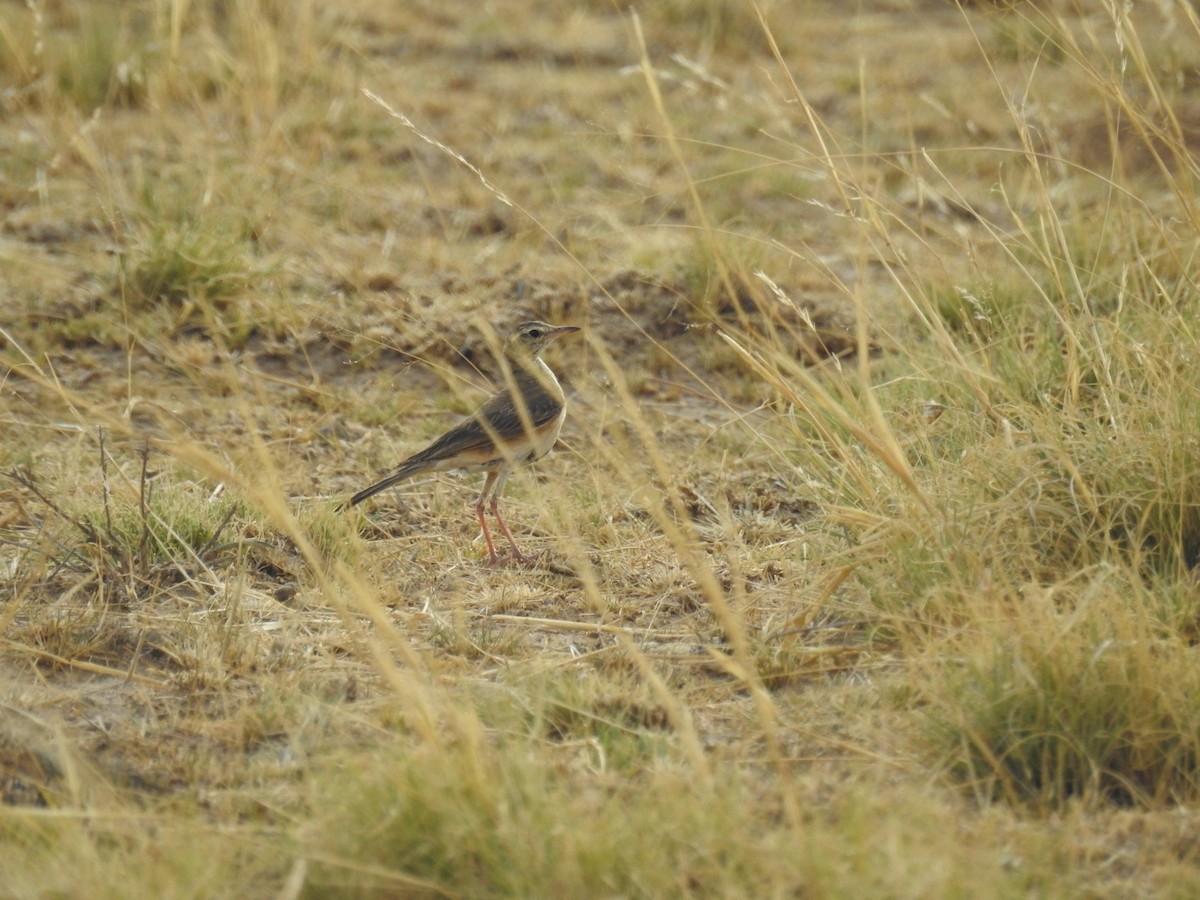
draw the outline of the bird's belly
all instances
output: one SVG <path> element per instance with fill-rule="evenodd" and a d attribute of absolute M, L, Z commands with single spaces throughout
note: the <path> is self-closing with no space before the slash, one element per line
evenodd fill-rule
<path fill-rule="evenodd" d="M 556 442 L 566 414 L 565 404 L 553 422 L 552 426 L 537 434 L 533 438 L 529 452 L 524 458 L 528 462 L 533 462 L 544 456 L 552 449 Z"/>

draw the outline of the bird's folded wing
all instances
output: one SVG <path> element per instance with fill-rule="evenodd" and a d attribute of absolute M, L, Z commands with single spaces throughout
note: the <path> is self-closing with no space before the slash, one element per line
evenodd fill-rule
<path fill-rule="evenodd" d="M 525 436 L 526 430 L 522 417 L 509 394 L 506 390 L 494 396 L 472 416 L 466 419 L 407 462 L 412 463 L 431 462 L 474 452 L 483 455 L 488 453 L 498 459 L 504 455 L 494 447 L 495 442 L 515 441 Z M 554 420 L 562 410 L 562 403 L 538 386 L 523 391 L 529 422 L 535 430 Z"/>

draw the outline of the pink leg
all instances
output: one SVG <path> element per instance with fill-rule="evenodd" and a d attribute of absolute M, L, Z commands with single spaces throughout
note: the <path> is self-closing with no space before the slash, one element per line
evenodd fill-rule
<path fill-rule="evenodd" d="M 475 510 L 482 532 L 488 552 L 488 565 L 494 567 L 499 565 L 502 562 L 496 553 L 493 541 L 484 516 L 484 504 L 482 502 L 475 504 Z"/>
<path fill-rule="evenodd" d="M 491 512 L 512 549 L 512 559 L 526 565 L 531 565 L 541 555 L 541 551 L 531 556 L 525 554 L 520 551 L 510 530 L 500 513 L 497 498 L 492 497 L 489 506 Z"/>
<path fill-rule="evenodd" d="M 491 534 L 487 525 L 484 513 L 485 506 L 497 480 L 499 473 L 494 470 L 487 473 L 484 485 L 475 505 L 475 510 L 482 532 L 488 552 L 488 566 L 493 567 L 500 565 L 501 561 L 496 552 Z M 493 498 L 493 509 L 495 502 Z"/>

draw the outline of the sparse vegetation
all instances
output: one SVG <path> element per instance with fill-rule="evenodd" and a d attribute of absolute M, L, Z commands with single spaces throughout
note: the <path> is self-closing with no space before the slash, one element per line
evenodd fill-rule
<path fill-rule="evenodd" d="M 985 3 L 748 3 L 578 4 L 561 10 L 518 0 L 490 4 L 33 2 L 0 8 L 0 637 L 0 892 L 8 896 L 1188 896 L 1198 891 L 1200 487 L 1197 105 L 1200 24 L 1187 4 Z M 485 329 L 529 317 L 582 324 L 587 339 L 547 354 L 571 396 L 562 447 L 509 485 L 507 515 L 547 557 L 535 569 L 483 569 L 469 505 L 478 486 L 451 476 L 407 485 L 348 515 L 334 505 L 472 406 L 493 370 Z"/>

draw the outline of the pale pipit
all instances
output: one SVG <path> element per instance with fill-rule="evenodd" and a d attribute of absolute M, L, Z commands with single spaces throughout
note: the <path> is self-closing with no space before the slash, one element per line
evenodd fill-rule
<path fill-rule="evenodd" d="M 529 564 L 534 558 L 522 553 L 499 510 L 498 497 L 514 466 L 538 460 L 553 448 L 565 417 L 565 396 L 556 376 L 538 354 L 558 337 L 580 331 L 576 326 L 553 326 L 535 320 L 519 324 L 502 349 L 508 386 L 492 397 L 476 412 L 422 450 L 400 463 L 394 472 L 351 497 L 345 505 L 352 506 L 401 481 L 423 474 L 458 469 L 486 472 L 486 479 L 474 507 L 488 551 L 488 565 L 497 566 L 509 560 Z M 508 559 L 498 557 L 485 517 L 487 506 L 511 547 L 512 555 Z"/>

